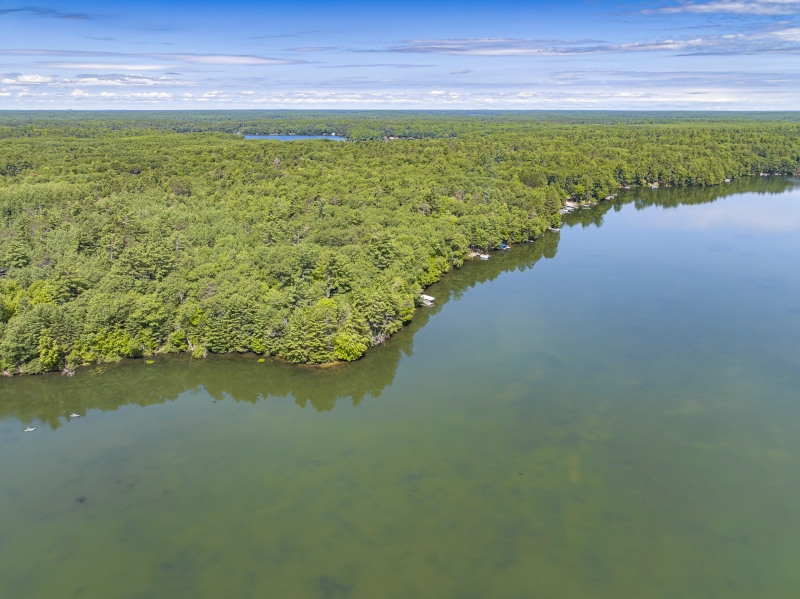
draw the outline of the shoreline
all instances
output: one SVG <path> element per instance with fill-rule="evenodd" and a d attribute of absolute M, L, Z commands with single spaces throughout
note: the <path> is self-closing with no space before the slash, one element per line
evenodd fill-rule
<path fill-rule="evenodd" d="M 151 365 L 155 356 L 176 355 L 190 355 L 192 359 L 204 359 L 208 355 L 255 355 L 261 360 L 277 360 L 291 365 L 325 369 L 360 360 L 373 348 L 382 345 L 397 333 L 394 333 L 380 343 L 369 345 L 362 355 L 355 360 L 338 360 L 327 362 L 293 362 L 276 354 L 259 354 L 250 350 L 243 352 L 213 352 L 207 349 L 203 349 L 202 355 L 193 354 L 193 347 L 183 351 L 163 351 L 168 345 L 163 345 L 151 353 L 134 356 L 121 356 L 117 359 L 97 361 L 74 365 L 68 364 L 62 369 L 57 369 L 41 372 L 25 372 L 24 369 L 16 372 L 2 371 L 0 375 L 7 378 L 25 375 L 29 376 L 52 375 L 72 376 L 78 370 L 131 360 L 137 361 L 142 360 L 147 365 Z M 647 185 L 638 185 L 620 186 L 618 192 L 597 200 L 577 202 L 572 198 L 565 200 L 559 212 L 562 217 L 572 212 L 584 209 L 591 209 L 603 204 L 610 203 L 622 193 L 637 190 L 644 190 L 650 187 L 650 191 L 660 189 L 690 189 L 720 187 L 724 184 L 713 185 L 675 186 L 666 184 L 655 187 Z M 504 243 L 505 247 L 488 250 L 470 250 L 461 266 L 450 268 L 442 274 L 440 280 L 456 269 L 460 269 L 467 262 L 484 261 L 500 252 L 504 252 L 526 241 L 512 245 Z M 796 175 L 770 174 L 758 173 L 760 174 L 732 179 L 725 183 L 726 186 L 736 180 L 757 179 L 765 177 L 788 178 Z M 528 239 L 526 243 L 534 243 L 548 233 L 559 233 L 561 229 L 551 227 L 543 232 L 540 236 Z M 424 307 L 432 307 L 421 304 L 415 306 L 412 318 L 403 324 L 398 332 L 408 327 L 417 315 L 417 309 Z M 430 286 L 422 288 L 423 292 L 428 289 Z"/>

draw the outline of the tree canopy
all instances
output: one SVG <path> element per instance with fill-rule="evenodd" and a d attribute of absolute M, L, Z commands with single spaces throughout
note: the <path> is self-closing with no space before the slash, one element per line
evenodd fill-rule
<path fill-rule="evenodd" d="M 666 186 L 717 185 L 728 179 L 761 173 L 796 174 L 800 160 L 800 126 L 788 116 L 765 119 L 610 115 L 588 123 L 586 115 L 546 119 L 520 113 L 475 116 L 428 113 L 283 113 L 268 115 L 226 113 L 18 114 L 0 114 L 0 368 L 7 373 L 33 373 L 160 352 L 251 352 L 311 363 L 358 359 L 370 346 L 381 343 L 412 318 L 422 290 L 468 258 L 470 252 L 535 239 L 560 221 L 560 209 L 567 198 L 586 202 L 607 196 L 621 186 L 658 182 Z M 246 140 L 241 133 L 324 133 L 346 135 L 351 142 Z"/>

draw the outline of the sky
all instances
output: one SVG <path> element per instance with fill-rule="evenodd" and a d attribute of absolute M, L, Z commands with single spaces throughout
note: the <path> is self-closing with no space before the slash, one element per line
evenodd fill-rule
<path fill-rule="evenodd" d="M 800 110 L 800 0 L 647 0 L 639 2 L 575 1 L 437 1 L 376 2 L 295 0 L 291 2 L 226 1 L 34 2 L 0 0 L 0 109 L 233 109 L 268 108 L 379 109 L 467 109 L 742 110 Z"/>

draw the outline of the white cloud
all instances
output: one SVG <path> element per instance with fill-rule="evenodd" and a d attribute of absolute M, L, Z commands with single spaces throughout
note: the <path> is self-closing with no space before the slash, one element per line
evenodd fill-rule
<path fill-rule="evenodd" d="M 49 68 L 53 68 L 75 70 L 95 70 L 118 71 L 131 71 L 135 72 L 158 71 L 164 71 L 166 65 L 143 64 L 106 63 L 86 62 L 48 62 L 40 65 Z"/>
<path fill-rule="evenodd" d="M 178 61 L 187 63 L 211 65 L 243 65 L 258 66 L 281 65 L 291 65 L 301 63 L 306 61 L 282 59 L 277 59 L 251 55 L 207 54 L 159 53 L 161 54 L 150 54 L 142 55 L 169 61 Z"/>
<path fill-rule="evenodd" d="M 75 80 L 82 86 L 184 86 L 189 84 L 188 81 L 165 76 L 145 76 L 134 74 L 84 74 L 76 77 Z M 72 83 L 72 80 L 67 79 L 62 83 Z"/>
<path fill-rule="evenodd" d="M 785 40 L 795 42 L 800 42 L 800 27 L 795 27 L 782 30 L 773 31 L 772 35 Z"/>
<path fill-rule="evenodd" d="M 119 96 L 123 98 L 144 99 L 151 99 L 149 100 L 158 99 L 170 99 L 173 97 L 173 93 L 162 92 L 142 92 L 138 93 L 132 93 Z"/>
<path fill-rule="evenodd" d="M 93 94 L 81 89 L 74 89 L 70 95 L 74 98 L 79 98 L 84 99 L 89 98 L 105 100 L 168 100 L 173 98 L 173 94 L 166 92 L 136 92 L 124 94 L 119 94 L 115 92 L 111 92 L 103 91 L 98 94 Z"/>
<path fill-rule="evenodd" d="M 52 82 L 53 78 L 34 74 L 27 74 L 29 75 L 12 73 L 5 75 L 0 79 L 0 83 L 8 85 L 9 84 L 40 84 Z"/>
<path fill-rule="evenodd" d="M 796 29 L 786 29 L 784 35 L 767 31 L 748 35 L 742 34 L 733 34 L 669 38 L 647 42 L 635 42 L 614 44 L 592 40 L 550 40 L 495 38 L 434 39 L 412 40 L 388 50 L 392 52 L 496 57 L 527 56 L 570 56 L 602 53 L 606 54 L 656 52 L 705 53 L 800 52 L 799 38 Z"/>
<path fill-rule="evenodd" d="M 430 64 L 420 64 L 398 63 L 369 63 L 367 64 L 351 64 L 329 65 L 323 65 L 317 68 L 330 69 L 342 69 L 365 68 L 380 68 L 385 67 L 389 68 L 404 69 L 429 68 L 436 65 Z"/>
<path fill-rule="evenodd" d="M 308 61 L 297 59 L 280 59 L 254 55 L 224 54 L 176 53 L 135 53 L 121 52 L 48 49 L 0 49 L 0 55 L 19 56 L 54 57 L 58 59 L 73 58 L 118 59 L 114 62 L 104 63 L 58 62 L 45 64 L 58 65 L 62 68 L 111 68 L 119 70 L 137 70 L 164 69 L 163 65 L 152 64 L 146 61 L 151 60 L 161 61 L 172 64 L 177 63 L 207 65 L 249 66 L 274 66 L 304 64 Z M 135 63 L 126 65 L 126 59 Z"/>
<path fill-rule="evenodd" d="M 243 95 L 253 95 L 256 93 L 253 91 L 246 90 L 239 92 Z"/>
<path fill-rule="evenodd" d="M 325 47 L 301 47 L 289 48 L 290 51 L 301 52 L 320 52 L 333 50 L 337 47 L 327 46 Z"/>
<path fill-rule="evenodd" d="M 674 14 L 679 13 L 712 14 L 728 13 L 732 14 L 764 16 L 769 15 L 790 15 L 800 13 L 800 2 L 796 0 L 720 0 L 704 3 L 686 2 L 676 6 L 667 6 L 654 9 L 646 9 L 640 12 L 646 13 L 656 13 Z"/>
<path fill-rule="evenodd" d="M 65 93 L 68 98 L 86 108 L 121 107 L 134 108 L 138 105 L 154 104 L 186 107 L 278 107 L 363 109 L 387 107 L 414 109 L 564 109 L 670 110 L 691 109 L 701 110 L 764 109 L 786 110 L 796 107 L 796 98 L 800 96 L 800 77 L 776 84 L 777 73 L 652 72 L 604 71 L 575 71 L 554 74 L 530 85 L 472 83 L 468 85 L 448 84 L 448 88 L 410 88 L 401 83 L 382 88 L 370 87 L 360 91 L 344 86 L 340 88 L 315 88 L 298 91 L 262 91 L 252 94 L 208 88 L 177 93 L 169 89 L 130 90 L 123 87 L 108 89 L 85 87 L 75 82 Z M 27 106 L 48 105 L 59 96 L 41 86 L 27 90 L 24 99 Z M 13 105 L 16 99 L 4 93 L 0 98 L 0 107 Z"/>
<path fill-rule="evenodd" d="M 229 102 L 231 99 L 229 94 L 219 90 L 215 90 L 203 93 L 200 97 L 199 96 L 196 101 L 207 102 L 212 100 L 220 102 Z"/>
<path fill-rule="evenodd" d="M 562 53 L 569 48 L 573 48 L 573 52 L 590 43 L 595 44 L 601 43 L 594 40 L 547 40 L 504 38 L 463 38 L 459 39 L 422 39 L 410 40 L 401 45 L 389 49 L 393 52 L 410 53 L 446 54 L 476 56 L 511 56 Z"/>

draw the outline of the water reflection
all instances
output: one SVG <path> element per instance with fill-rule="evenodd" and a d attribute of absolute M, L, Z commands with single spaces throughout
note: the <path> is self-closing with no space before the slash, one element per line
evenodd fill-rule
<path fill-rule="evenodd" d="M 605 216 L 611 210 L 619 212 L 624 205 L 633 203 L 637 211 L 651 207 L 674 208 L 684 205 L 709 204 L 726 197 L 744 193 L 768 194 L 777 195 L 790 191 L 800 185 L 800 181 L 793 178 L 771 177 L 747 177 L 734 180 L 727 184 L 708 187 L 674 187 L 657 189 L 639 188 L 623 191 L 612 200 L 601 201 L 591 209 L 579 209 L 563 217 L 562 222 L 568 226 L 580 225 L 584 227 L 592 226 L 601 227 Z"/>
<path fill-rule="evenodd" d="M 0 382 L 0 419 L 15 418 L 25 423 L 41 422 L 56 430 L 72 412 L 83 415 L 90 409 L 113 410 L 125 405 L 145 406 L 175 400 L 183 393 L 204 390 L 215 399 L 254 403 L 267 397 L 292 397 L 300 408 L 310 407 L 319 412 L 331 410 L 341 400 L 349 399 L 356 406 L 367 397 L 377 398 L 392 383 L 401 357 L 412 353 L 414 335 L 449 301 L 458 299 L 469 289 L 480 283 L 495 280 L 501 273 L 532 268 L 539 260 L 556 256 L 558 235 L 547 235 L 534 243 L 522 245 L 510 251 L 495 254 L 490 261 L 473 261 L 448 275 L 428 291 L 437 298 L 435 307 L 418 309 L 412 322 L 383 345 L 372 349 L 358 362 L 319 367 L 290 364 L 273 357 L 260 362 L 257 355 L 212 355 L 203 360 L 193 360 L 187 356 L 157 356 L 153 365 L 141 360 L 126 360 L 119 363 L 79 368 L 72 378 L 53 373 L 37 376 L 20 376 Z"/>
<path fill-rule="evenodd" d="M 82 369 L 71 379 L 56 375 L 0 380 L 0 506 L 0 595 L 22 599 L 79 596 L 94 599 L 141 597 L 426 597 L 726 597 L 797 597 L 800 524 L 800 406 L 797 401 L 800 282 L 790 274 L 798 251 L 797 234 L 741 234 L 726 227 L 708 233 L 660 227 L 666 215 L 694 222 L 698 211 L 735 212 L 755 204 L 777 212 L 800 214 L 797 192 L 766 202 L 743 194 L 718 205 L 638 212 L 633 209 L 677 199 L 673 190 L 630 192 L 617 201 L 629 205 L 602 230 L 566 230 L 456 270 L 431 289 L 437 307 L 419 310 L 412 325 L 356 363 L 326 368 L 300 367 L 247 355 L 215 356 L 199 361 L 173 356 Z M 698 190 L 701 203 L 715 201 L 729 189 Z M 579 220 L 610 208 L 603 204 L 571 216 Z M 73 412 L 89 416 L 51 433 Z M 42 428 L 26 436 L 15 417 Z"/>
<path fill-rule="evenodd" d="M 292 365 L 270 357 L 261 363 L 256 355 L 213 355 L 203 360 L 193 360 L 186 356 L 158 356 L 152 366 L 141 360 L 126 360 L 120 363 L 80 368 L 71 379 L 57 374 L 17 377 L 0 382 L 0 419 L 15 418 L 24 423 L 43 423 L 56 430 L 73 412 L 83 416 L 90 409 L 113 410 L 125 405 L 145 406 L 174 400 L 184 393 L 204 390 L 218 401 L 227 400 L 254 403 L 269 397 L 292 397 L 300 408 L 310 407 L 319 412 L 331 411 L 341 399 L 358 406 L 366 397 L 377 398 L 392 384 L 402 355 L 412 355 L 414 335 L 449 302 L 460 299 L 467 290 L 498 277 L 503 273 L 531 269 L 541 260 L 555 257 L 560 236 L 549 234 L 533 243 L 519 245 L 506 252 L 496 252 L 490 261 L 473 261 L 450 273 L 427 291 L 437 299 L 435 307 L 418 309 L 412 322 L 382 346 L 372 349 L 358 362 L 324 367 Z M 613 200 L 601 202 L 591 209 L 581 209 L 563 217 L 566 226 L 601 227 L 609 210 L 620 211 L 623 205 L 633 203 L 638 210 L 653 206 L 672 207 L 710 203 L 728 196 L 745 192 L 779 194 L 797 186 L 797 180 L 777 177 L 738 179 L 727 185 L 705 188 L 636 189 L 624 192 Z"/>

